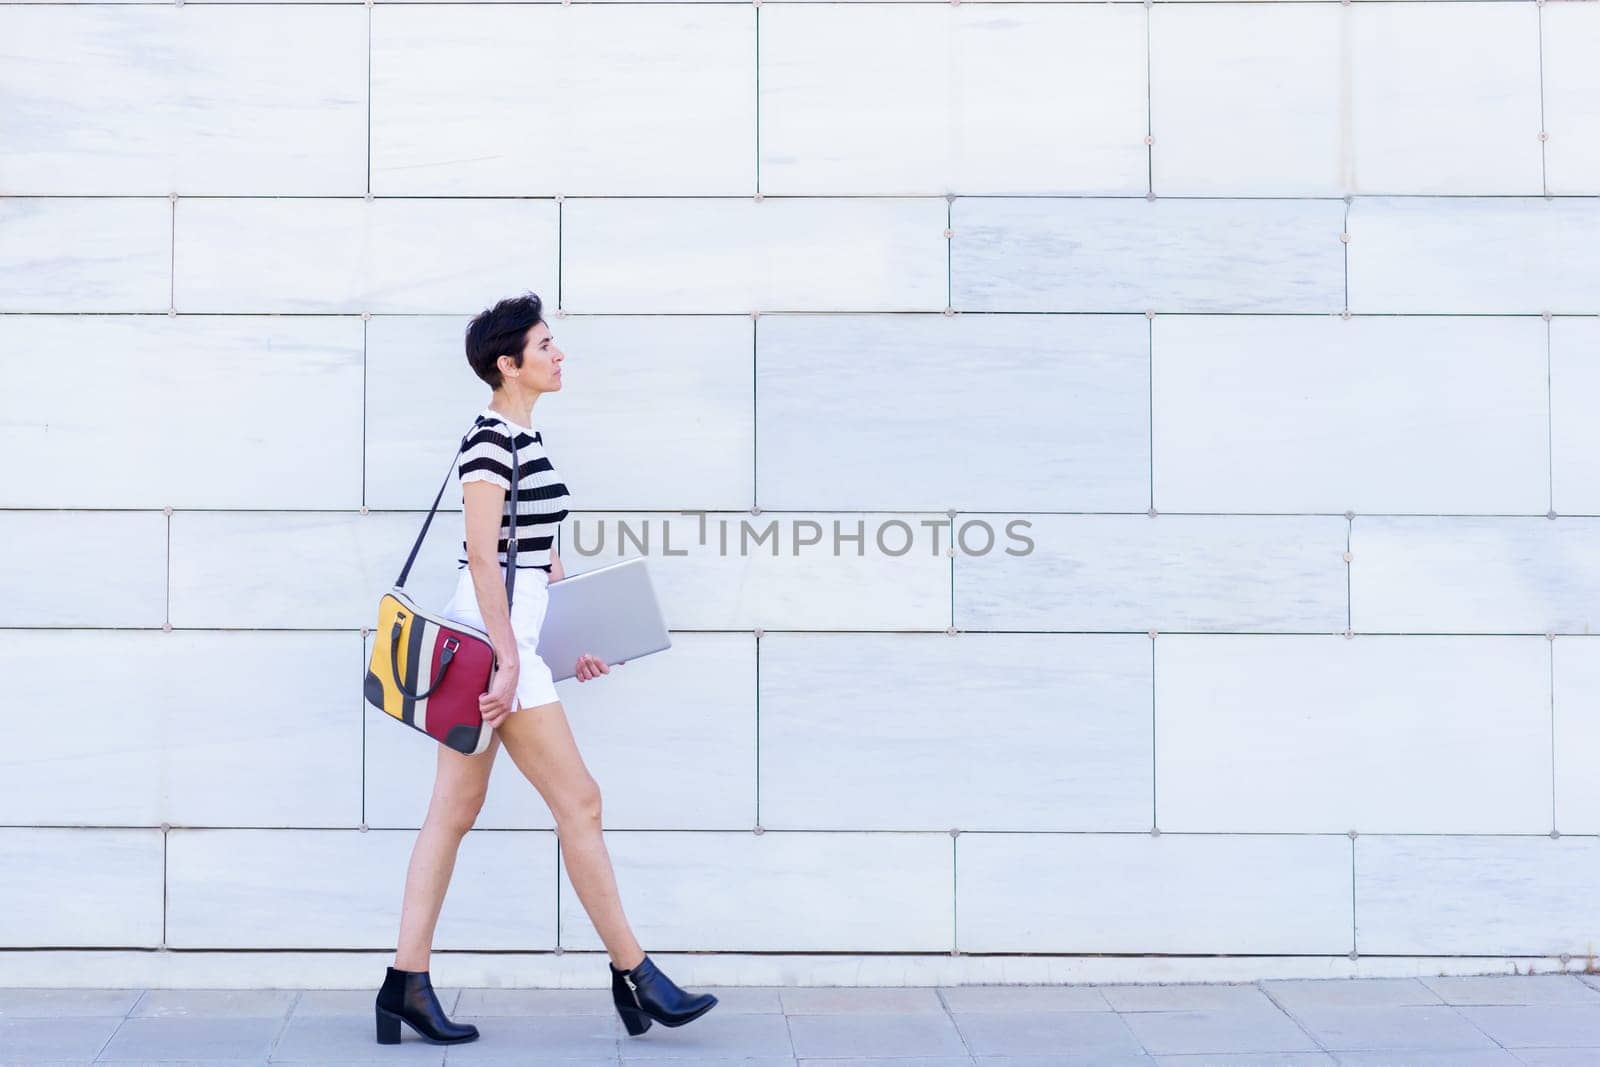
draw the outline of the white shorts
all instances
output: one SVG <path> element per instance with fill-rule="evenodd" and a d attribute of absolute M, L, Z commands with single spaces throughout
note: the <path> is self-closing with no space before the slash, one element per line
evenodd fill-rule
<path fill-rule="evenodd" d="M 541 628 L 548 604 L 549 572 L 536 568 L 518 568 L 510 611 L 512 630 L 516 640 L 520 667 L 516 693 L 516 710 L 552 703 L 559 700 L 550 668 L 536 653 Z M 455 592 L 441 611 L 444 615 L 462 623 L 487 632 L 479 606 L 470 567 L 461 567 Z M 505 570 L 503 563 L 498 571 L 503 582 Z"/>

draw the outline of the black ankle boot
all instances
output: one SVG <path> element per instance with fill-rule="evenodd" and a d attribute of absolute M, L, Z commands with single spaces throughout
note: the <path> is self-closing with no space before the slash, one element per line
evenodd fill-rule
<path fill-rule="evenodd" d="M 452 1044 L 476 1040 L 480 1033 L 473 1024 L 456 1024 L 446 1017 L 432 987 L 428 971 L 415 972 L 399 970 L 390 965 L 375 1002 L 377 1042 L 381 1044 L 397 1044 L 401 1042 L 400 1022 L 404 1020 L 425 1041 L 436 1044 Z"/>
<path fill-rule="evenodd" d="M 628 970 L 620 970 L 608 959 L 612 980 L 613 999 L 628 1034 L 634 1036 L 644 1033 L 650 1026 L 652 1018 L 670 1027 L 680 1026 L 702 1015 L 718 1002 L 713 994 L 688 994 L 656 967 L 647 954 L 641 963 Z"/>

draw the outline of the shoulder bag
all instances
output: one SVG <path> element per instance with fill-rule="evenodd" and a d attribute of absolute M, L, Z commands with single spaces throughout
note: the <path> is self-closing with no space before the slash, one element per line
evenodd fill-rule
<path fill-rule="evenodd" d="M 468 437 L 464 438 L 392 590 L 381 597 L 371 656 L 364 682 L 365 700 L 391 717 L 466 755 L 485 752 L 492 738 L 492 729 L 483 720 L 478 698 L 487 690 L 499 663 L 487 633 L 418 605 L 403 588 Z M 512 599 L 516 572 L 517 526 L 516 502 L 520 471 L 516 448 L 516 431 L 507 426 L 512 452 L 512 486 L 505 503 L 510 516 L 505 580 L 508 606 Z"/>

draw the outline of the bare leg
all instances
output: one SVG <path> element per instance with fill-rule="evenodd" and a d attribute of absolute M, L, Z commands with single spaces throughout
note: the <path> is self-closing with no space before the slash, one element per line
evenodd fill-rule
<path fill-rule="evenodd" d="M 485 751 L 471 757 L 439 744 L 434 790 L 426 817 L 415 842 L 406 878 L 395 969 L 411 971 L 428 971 L 432 940 L 462 839 L 476 820 L 486 796 L 490 773 L 500 742 L 498 730 Z"/>
<path fill-rule="evenodd" d="M 555 820 L 565 869 L 574 889 L 617 968 L 627 970 L 641 963 L 645 956 L 624 915 L 609 854 L 602 835 L 600 790 L 580 755 L 561 702 L 520 709 L 505 717 L 496 729 L 513 761 L 543 797 Z"/>

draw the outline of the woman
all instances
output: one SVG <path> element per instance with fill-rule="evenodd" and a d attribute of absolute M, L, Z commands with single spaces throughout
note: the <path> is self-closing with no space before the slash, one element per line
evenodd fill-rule
<path fill-rule="evenodd" d="M 405 887 L 398 950 L 375 1001 L 378 1043 L 399 1043 L 401 1019 L 429 1043 L 446 1044 L 476 1040 L 478 1028 L 447 1019 L 434 993 L 428 971 L 431 941 L 460 843 L 480 812 L 500 741 L 552 811 L 568 877 L 608 951 L 613 1000 L 629 1035 L 641 1035 L 654 1020 L 676 1027 L 700 1016 L 718 1002 L 712 994 L 691 995 L 674 984 L 641 949 L 624 916 L 602 831 L 600 792 L 580 756 L 548 667 L 535 652 L 547 603 L 548 585 L 565 574 L 553 544 L 569 496 L 532 425 L 532 409 L 539 396 L 560 390 L 563 356 L 542 316 L 541 298 L 531 293 L 502 301 L 472 319 L 465 336 L 466 356 L 474 372 L 494 390 L 488 405 L 477 414 L 459 458 L 465 533 L 457 588 L 443 613 L 488 633 L 500 665 L 480 703 L 484 719 L 496 732 L 485 752 L 472 757 L 438 744 L 436 779 L 430 805 L 412 854 Z M 517 573 L 512 603 L 508 609 L 505 582 L 512 433 L 515 437 L 520 479 L 516 509 Z M 610 672 L 607 664 L 586 653 L 575 666 L 579 683 Z"/>

